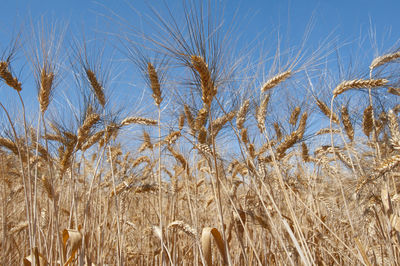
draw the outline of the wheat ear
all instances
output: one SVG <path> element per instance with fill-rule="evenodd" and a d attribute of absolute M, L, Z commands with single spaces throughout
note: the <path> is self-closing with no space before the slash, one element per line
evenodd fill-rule
<path fill-rule="evenodd" d="M 373 119 L 372 115 L 373 109 L 371 105 L 370 105 L 364 110 L 363 115 L 363 123 L 362 121 L 363 130 L 364 134 L 368 137 L 369 137 L 371 132 L 372 132 L 373 126 Z"/>
<path fill-rule="evenodd" d="M 211 126 L 213 130 L 212 135 L 215 136 L 216 136 L 226 123 L 230 121 L 235 117 L 237 112 L 236 111 L 232 111 L 216 119 L 212 122 L 212 126 Z"/>
<path fill-rule="evenodd" d="M 146 156 L 142 156 L 140 157 L 139 157 L 132 162 L 132 168 L 139 166 L 141 164 L 146 162 L 146 163 L 150 164 L 150 159 Z"/>
<path fill-rule="evenodd" d="M 332 121 L 337 124 L 339 124 L 339 119 L 336 113 L 332 113 L 329 107 L 323 102 L 317 99 L 316 101 L 317 105 L 324 115 L 328 117 L 329 119 L 332 115 Z"/>
<path fill-rule="evenodd" d="M 92 87 L 96 97 L 101 105 L 104 107 L 105 105 L 105 98 L 104 94 L 103 89 L 97 78 L 95 74 L 92 70 L 88 69 L 86 71 L 87 76 L 91 86 Z"/>
<path fill-rule="evenodd" d="M 84 151 L 91 147 L 92 146 L 100 140 L 104 135 L 104 130 L 97 132 L 88 138 L 87 138 L 86 142 L 82 145 L 81 150 Z"/>
<path fill-rule="evenodd" d="M 348 90 L 356 88 L 372 88 L 381 87 L 387 84 L 389 80 L 383 79 L 356 79 L 354 80 L 344 81 L 337 86 L 333 91 L 333 93 L 334 97 L 335 97 L 343 93 Z"/>
<path fill-rule="evenodd" d="M 178 120 L 178 127 L 181 132 L 183 128 L 185 123 L 185 113 L 181 113 Z"/>
<path fill-rule="evenodd" d="M 198 134 L 197 138 L 199 143 L 201 144 L 205 144 L 207 141 L 207 131 L 205 127 L 203 126 L 198 130 Z"/>
<path fill-rule="evenodd" d="M 267 107 L 269 102 L 270 96 L 270 94 L 267 94 L 263 99 L 259 107 L 258 108 L 256 116 L 257 124 L 258 128 L 262 134 L 265 129 L 265 123 Z"/>
<path fill-rule="evenodd" d="M 148 65 L 148 74 L 150 82 L 150 85 L 153 92 L 152 96 L 154 99 L 157 106 L 159 106 L 163 100 L 161 96 L 160 84 L 159 80 L 158 75 L 153 65 L 149 62 Z"/>
<path fill-rule="evenodd" d="M 54 73 L 50 72 L 48 74 L 44 67 L 42 69 L 40 79 L 39 101 L 41 113 L 42 112 L 43 113 L 47 110 L 49 103 L 50 96 L 52 88 L 54 76 Z"/>
<path fill-rule="evenodd" d="M 307 112 L 304 112 L 300 120 L 298 128 L 296 131 L 297 136 L 298 140 L 301 140 L 303 137 L 305 132 L 306 124 L 308 116 Z"/>
<path fill-rule="evenodd" d="M 278 122 L 274 122 L 274 124 L 273 124 L 276 136 L 276 141 L 279 142 L 282 140 L 283 135 Z"/>
<path fill-rule="evenodd" d="M 80 146 L 86 139 L 90 130 L 100 119 L 100 115 L 96 114 L 97 113 L 92 113 L 87 116 L 82 125 L 78 130 L 78 146 Z"/>
<path fill-rule="evenodd" d="M 391 135 L 391 143 L 395 149 L 400 149 L 400 132 L 396 114 L 392 111 L 394 110 L 389 110 L 388 115 L 389 120 L 389 124 L 388 124 Z"/>
<path fill-rule="evenodd" d="M 201 127 L 204 126 L 208 117 L 208 108 L 204 107 L 198 112 L 198 113 L 194 123 L 194 128 L 196 131 L 200 130 Z"/>
<path fill-rule="evenodd" d="M 296 125 L 298 118 L 298 117 L 300 113 L 300 107 L 298 106 L 296 106 L 292 112 L 289 120 L 289 123 L 294 126 L 295 125 Z"/>
<path fill-rule="evenodd" d="M 184 112 L 186 117 L 187 123 L 189 127 L 192 131 L 192 133 L 196 131 L 195 128 L 195 122 L 192 114 L 190 110 L 190 107 L 188 105 L 184 105 Z"/>
<path fill-rule="evenodd" d="M 292 71 L 291 70 L 287 70 L 287 71 L 281 73 L 273 77 L 265 82 L 261 89 L 261 92 L 264 92 L 273 88 L 288 78 L 292 75 Z"/>
<path fill-rule="evenodd" d="M 141 117 L 127 117 L 121 122 L 121 126 L 124 126 L 132 124 L 149 125 L 153 126 L 158 124 L 157 120 L 150 119 Z"/>
<path fill-rule="evenodd" d="M 388 86 L 387 92 L 394 95 L 399 96 L 400 96 L 400 90 L 399 88 L 389 87 Z"/>
<path fill-rule="evenodd" d="M 210 106 L 213 98 L 216 94 L 217 90 L 214 87 L 214 86 L 213 82 L 211 78 L 211 74 L 209 69 L 208 66 L 204 60 L 204 58 L 200 56 L 192 56 L 191 59 L 193 67 L 196 69 L 200 76 L 202 91 L 202 99 L 204 103 L 208 106 Z"/>
<path fill-rule="evenodd" d="M 302 116 L 299 123 L 298 129 L 287 136 L 283 142 L 277 147 L 276 152 L 278 156 L 278 158 L 282 158 L 287 150 L 293 146 L 296 142 L 302 139 L 305 131 L 306 123 L 308 115 L 307 115 L 306 111 Z"/>
<path fill-rule="evenodd" d="M 346 106 L 342 106 L 341 110 L 342 120 L 343 125 L 346 133 L 349 139 L 352 141 L 354 140 L 354 129 L 350 120 L 350 118 L 347 107 Z"/>
<path fill-rule="evenodd" d="M 334 134 L 339 134 L 341 131 L 338 129 L 332 129 L 328 127 L 329 128 L 323 128 L 319 130 L 314 134 L 316 135 L 332 134 L 330 133 Z"/>
<path fill-rule="evenodd" d="M 76 141 L 70 141 L 61 155 L 60 162 L 60 177 L 64 176 L 63 175 L 70 166 L 73 153 L 75 147 Z"/>
<path fill-rule="evenodd" d="M 167 145 L 171 145 L 175 143 L 180 136 L 181 138 L 181 131 L 174 131 L 172 132 L 166 136 L 164 140 L 163 141 L 163 142 L 169 144 Z"/>
<path fill-rule="evenodd" d="M 167 147 L 168 149 L 176 160 L 180 162 L 183 168 L 188 169 L 188 163 L 186 159 L 185 159 L 183 155 L 176 151 L 170 146 Z"/>
<path fill-rule="evenodd" d="M 18 149 L 16 144 L 11 140 L 7 138 L 1 137 L 0 138 L 0 146 L 2 146 L 8 149 L 14 153 L 14 154 L 18 155 Z"/>
<path fill-rule="evenodd" d="M 153 148 L 153 144 L 152 144 L 150 136 L 148 132 L 147 131 L 143 131 L 143 143 L 139 149 L 139 152 L 141 152 L 147 149 L 148 147 L 151 151 Z"/>
<path fill-rule="evenodd" d="M 13 76 L 8 68 L 8 63 L 4 61 L 1 61 L 0 64 L 0 77 L 5 81 L 7 85 L 11 87 L 17 91 L 22 91 L 21 84 L 16 77 L 13 77 Z"/>
<path fill-rule="evenodd" d="M 388 54 L 387 54 L 380 56 L 376 58 L 372 61 L 370 66 L 370 70 L 372 70 L 380 66 L 393 61 L 396 59 L 400 58 L 400 51 L 397 52 Z"/>
<path fill-rule="evenodd" d="M 247 112 L 250 104 L 249 100 L 246 100 L 241 106 L 237 114 L 236 121 L 237 128 L 240 130 L 243 129 L 243 125 L 245 121 Z"/>
<path fill-rule="evenodd" d="M 168 229 L 178 229 L 183 232 L 190 236 L 191 237 L 195 239 L 197 235 L 196 231 L 187 224 L 182 221 L 173 221 L 175 222 L 171 222 L 168 226 Z"/>
<path fill-rule="evenodd" d="M 388 172 L 395 168 L 400 162 L 400 155 L 395 155 L 385 160 L 374 169 L 377 175 L 382 175 L 387 172 Z"/>

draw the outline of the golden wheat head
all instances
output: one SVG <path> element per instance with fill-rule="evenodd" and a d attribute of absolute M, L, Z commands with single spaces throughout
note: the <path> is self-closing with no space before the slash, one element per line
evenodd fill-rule
<path fill-rule="evenodd" d="M 333 91 L 333 93 L 334 97 L 335 97 L 343 93 L 348 90 L 358 88 L 374 88 L 381 87 L 387 84 L 389 81 L 385 79 L 354 79 L 356 80 L 352 80 L 344 81 L 337 86 Z"/>

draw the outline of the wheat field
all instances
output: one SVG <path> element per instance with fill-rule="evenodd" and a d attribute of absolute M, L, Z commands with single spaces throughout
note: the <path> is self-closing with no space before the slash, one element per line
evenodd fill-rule
<path fill-rule="evenodd" d="M 395 49 L 371 57 L 370 64 L 353 75 L 332 80 L 327 74 L 323 52 L 317 51 L 308 56 L 292 53 L 285 64 L 281 50 L 269 58 L 270 69 L 259 74 L 263 59 L 244 67 L 233 61 L 217 25 L 203 18 L 208 14 L 194 6 L 185 13 L 185 30 L 180 31 L 174 24 L 160 23 L 167 40 L 158 39 L 149 34 L 134 32 L 152 47 L 144 47 L 133 37 L 118 35 L 123 57 L 139 73 L 145 87 L 142 111 L 115 109 L 118 104 L 111 92 L 111 70 L 84 39 L 73 42 L 67 54 L 61 41 L 62 29 L 42 30 L 36 46 L 18 38 L 12 39 L 0 58 L 0 88 L 11 95 L 12 105 L 0 99 L 2 129 L 0 137 L 1 265 L 335 265 L 398 265 L 400 261 L 400 184 L 400 133 L 398 117 L 400 106 L 395 103 L 400 95 L 399 69 L 400 52 Z M 77 87 L 77 102 L 61 106 L 58 98 L 67 85 Z M 31 66 L 28 79 L 22 79 L 16 69 L 16 55 Z M 37 98 L 23 98 L 22 92 L 30 87 L 37 87 Z M 27 110 L 26 102 L 36 105 L 34 112 Z M 71 63 L 68 68 L 60 67 L 60 61 Z M 169 20 L 152 13 L 161 23 Z M 64 123 L 63 116 L 72 123 Z M 319 74 L 309 74 L 316 69 Z"/>

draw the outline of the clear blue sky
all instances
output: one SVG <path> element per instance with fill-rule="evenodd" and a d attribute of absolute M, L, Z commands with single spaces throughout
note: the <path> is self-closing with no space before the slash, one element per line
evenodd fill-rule
<path fill-rule="evenodd" d="M 289 45 L 299 44 L 304 35 L 305 28 L 312 20 L 314 24 L 312 33 L 308 43 L 311 47 L 316 46 L 331 33 L 340 40 L 340 44 L 354 42 L 351 47 L 357 46 L 361 35 L 364 40 L 363 44 L 371 48 L 368 33 L 371 27 L 375 30 L 378 47 L 374 52 L 383 52 L 394 45 L 400 36 L 400 21 L 398 17 L 400 6 L 400 0 L 385 1 L 371 0 L 290 0 L 222 0 L 225 10 L 224 20 L 229 23 L 236 12 L 236 23 L 240 34 L 238 46 L 246 45 L 257 37 L 265 41 L 274 36 L 269 34 L 278 29 L 285 42 Z M 0 12 L 0 47 L 4 47 L 10 37 L 12 32 L 18 29 L 20 25 L 26 25 L 30 19 L 35 22 L 42 16 L 64 23 L 68 23 L 71 29 L 84 29 L 86 34 L 98 31 L 111 32 L 119 27 L 113 27 L 113 21 L 107 25 L 104 24 L 104 16 L 110 15 L 111 11 L 127 20 L 133 25 L 142 25 L 144 14 L 149 13 L 148 5 L 165 12 L 163 1 L 121 0 L 101 0 L 97 1 L 83 0 L 2 0 Z M 166 0 L 172 11 L 179 13 L 182 0 Z M 369 62 L 374 55 L 369 52 L 366 56 Z M 132 6 L 137 12 L 132 11 Z M 26 92 L 29 98 L 30 93 Z"/>
<path fill-rule="evenodd" d="M 395 34 L 399 32 L 400 24 L 398 17 L 398 10 L 400 10 L 400 1 L 394 0 L 307 0 L 253 0 L 249 1 L 239 0 L 224 0 L 228 15 L 237 10 L 241 11 L 239 17 L 247 16 L 242 25 L 252 34 L 260 30 L 280 25 L 286 30 L 289 23 L 291 33 L 302 32 L 309 21 L 312 14 L 315 14 L 316 25 L 314 30 L 319 34 L 333 31 L 346 38 L 352 38 L 358 35 L 361 29 L 366 30 L 371 22 L 381 34 L 391 31 Z M 35 19 L 44 14 L 54 16 L 58 19 L 62 19 L 74 23 L 83 23 L 91 25 L 96 23 L 98 15 L 107 13 L 107 7 L 124 17 L 131 17 L 132 21 L 137 20 L 137 14 L 133 14 L 127 3 L 131 5 L 141 12 L 149 10 L 145 7 L 149 4 L 157 8 L 163 6 L 162 1 L 128 0 L 101 0 L 97 1 L 85 0 L 80 1 L 76 0 L 2 0 L 0 12 L 0 23 L 2 30 L 20 22 L 30 16 Z M 182 0 L 167 0 L 168 4 L 175 8 L 180 6 Z M 245 26 L 249 22 L 249 27 Z"/>

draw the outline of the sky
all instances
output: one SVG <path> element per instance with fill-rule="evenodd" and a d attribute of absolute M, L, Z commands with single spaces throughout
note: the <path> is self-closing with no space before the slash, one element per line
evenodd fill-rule
<path fill-rule="evenodd" d="M 221 3 L 225 5 L 226 13 L 230 16 L 235 12 L 239 13 L 238 17 L 244 18 L 242 22 L 249 34 L 254 34 L 263 29 L 274 28 L 279 26 L 289 30 L 291 34 L 302 33 L 306 24 L 310 21 L 311 16 L 315 16 L 315 32 L 321 34 L 334 31 L 341 36 L 347 38 L 353 38 L 359 35 L 361 31 L 366 31 L 371 24 L 382 34 L 395 33 L 399 31 L 398 11 L 400 7 L 400 1 L 394 0 L 300 0 L 253 0 L 249 1 L 239 0 L 222 0 Z M 181 6 L 182 0 L 169 0 L 161 1 L 139 0 L 101 0 L 97 1 L 85 0 L 2 0 L 2 7 L 0 11 L 0 24 L 3 29 L 19 23 L 29 17 L 37 18 L 43 15 L 55 17 L 72 23 L 96 25 L 99 16 L 105 14 L 110 10 L 133 21 L 137 22 L 138 14 L 133 14 L 131 6 L 140 12 L 147 11 L 149 4 L 157 9 L 164 9 L 164 1 L 176 11 Z"/>
<path fill-rule="evenodd" d="M 220 0 L 220 4 L 224 7 L 224 13 L 219 14 L 226 25 L 234 25 L 237 35 L 237 48 L 249 46 L 260 40 L 266 43 L 276 41 L 277 31 L 285 44 L 289 45 L 300 45 L 310 24 L 311 29 L 307 43 L 308 47 L 318 47 L 326 38 L 336 42 L 333 46 L 341 46 L 345 53 L 349 54 L 355 49 L 361 50 L 360 58 L 365 57 L 368 62 L 375 56 L 391 49 L 400 38 L 400 22 L 397 17 L 400 9 L 400 1 L 396 0 L 347 0 L 251 0 Z M 152 30 L 146 28 L 144 21 L 151 20 L 149 5 L 162 14 L 166 12 L 165 3 L 169 6 L 172 12 L 179 17 L 182 8 L 182 0 L 149 1 L 137 0 L 41 0 L 1 0 L 0 19 L 0 48 L 5 47 L 14 33 L 23 26 L 28 29 L 31 22 L 35 23 L 43 17 L 48 22 L 55 21 L 69 25 L 70 32 L 78 32 L 83 30 L 87 36 L 106 34 L 117 34 L 121 27 L 118 22 L 121 17 L 129 24 L 144 30 Z M 28 100 L 35 95 L 35 89 L 29 89 L 24 92 Z M 128 96 L 130 92 L 123 91 L 122 97 Z M 30 78 L 27 74 L 22 74 L 26 81 Z M 0 90 L 5 90 L 3 85 Z"/>

